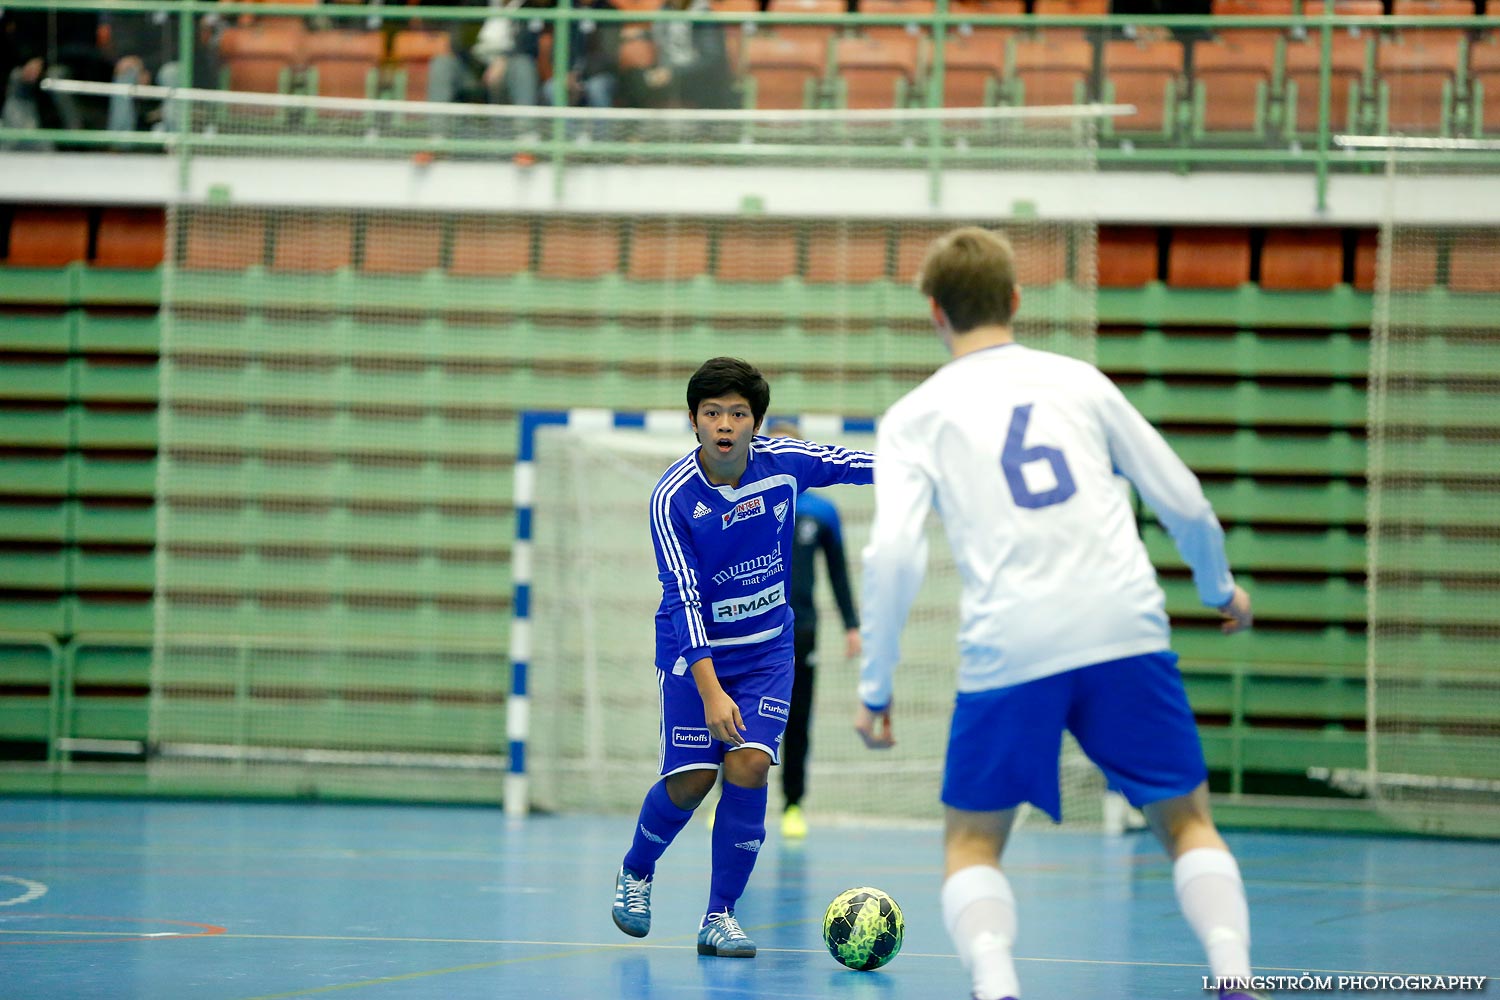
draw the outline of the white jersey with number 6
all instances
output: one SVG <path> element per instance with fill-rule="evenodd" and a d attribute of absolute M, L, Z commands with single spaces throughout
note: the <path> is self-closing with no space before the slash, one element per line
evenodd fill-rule
<path fill-rule="evenodd" d="M 876 515 L 864 557 L 864 653 L 859 696 L 873 708 L 889 704 L 900 634 L 926 565 L 925 520 L 934 505 L 942 520 L 962 580 L 959 692 L 1005 687 L 1089 664 L 1167 649 L 1170 637 L 1163 595 L 1136 526 L 1123 474 L 1170 533 L 1193 573 L 1199 596 L 1206 605 L 1222 606 L 1234 593 L 1220 526 L 1193 473 L 1109 379 L 1088 363 L 1008 343 L 953 359 L 891 407 L 877 427 Z"/>

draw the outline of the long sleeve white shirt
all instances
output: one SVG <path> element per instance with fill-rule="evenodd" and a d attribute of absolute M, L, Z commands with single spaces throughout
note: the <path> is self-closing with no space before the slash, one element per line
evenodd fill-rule
<path fill-rule="evenodd" d="M 874 524 L 864 557 L 862 701 L 875 708 L 890 702 L 902 628 L 926 568 L 925 521 L 937 509 L 961 577 L 958 691 L 969 692 L 1009 686 L 1082 666 L 1167 649 L 1171 640 L 1163 596 L 1134 520 L 1124 475 L 1158 517 L 1191 568 L 1203 603 L 1220 607 L 1232 597 L 1234 583 L 1224 550 L 1223 532 L 1196 478 L 1160 435 L 1102 373 L 1088 363 L 1010 343 L 965 355 L 944 366 L 891 407 L 877 429 Z"/>

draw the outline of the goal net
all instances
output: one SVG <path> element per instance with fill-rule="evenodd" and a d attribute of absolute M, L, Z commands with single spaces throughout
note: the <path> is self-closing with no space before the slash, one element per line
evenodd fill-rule
<path fill-rule="evenodd" d="M 1493 165 L 1464 164 L 1465 143 L 1422 139 L 1426 152 L 1404 148 L 1394 139 L 1388 162 L 1388 213 L 1380 235 L 1369 397 L 1369 558 L 1368 765 L 1366 784 L 1380 811 L 1401 825 L 1420 830 L 1500 835 L 1500 588 L 1500 277 L 1500 233 L 1492 227 L 1434 224 L 1423 218 L 1413 182 L 1440 180 L 1460 187 L 1493 172 Z"/>
<path fill-rule="evenodd" d="M 372 98 L 131 88 L 145 110 L 162 100 L 178 161 L 163 286 L 150 774 L 161 790 L 358 795 L 497 800 L 519 746 L 528 693 L 510 690 L 510 615 L 520 559 L 514 551 L 514 473 L 521 412 L 584 406 L 629 410 L 680 408 L 687 376 L 708 356 L 734 352 L 768 373 L 780 412 L 877 414 L 943 359 L 911 280 L 929 240 L 956 223 L 1002 224 L 1018 247 L 1026 296 L 1020 332 L 1038 345 L 1093 357 L 1095 229 L 1075 197 L 1094 172 L 1093 108 L 930 111 L 650 112 L 420 103 L 420 87 L 385 63 L 364 71 L 355 21 L 302 35 L 303 64 L 283 68 L 290 89 L 319 95 L 352 76 Z M 534 676 L 564 679 L 557 704 L 536 706 L 530 738 L 586 726 L 613 740 L 616 719 L 572 713 L 584 685 L 571 660 L 538 658 Z M 654 455 L 639 486 L 609 485 L 597 529 L 618 546 L 646 537 L 629 511 L 661 471 Z M 263 18 L 230 47 L 241 54 L 281 50 L 262 36 L 284 27 Z M 620 740 L 618 750 L 650 757 L 650 741 Z M 641 595 L 597 593 L 599 609 Z M 617 639 L 609 627 L 592 635 L 607 654 Z M 833 741 L 822 739 L 823 768 L 836 762 Z M 115 85 L 75 84 L 111 96 Z"/>
<path fill-rule="evenodd" d="M 681 412 L 679 433 L 553 426 L 539 430 L 536 451 L 532 624 L 532 735 L 529 747 L 533 803 L 544 809 L 633 811 L 656 776 L 659 716 L 654 660 L 653 617 L 661 591 L 647 529 L 649 495 L 664 469 L 695 446 Z M 907 822 L 940 818 L 938 798 L 955 682 L 960 579 L 936 517 L 928 526 L 930 556 L 927 574 L 903 635 L 903 662 L 897 674 L 896 747 L 879 753 L 867 750 L 852 729 L 858 663 L 845 658 L 841 620 L 824 569 L 819 566 L 815 598 L 820 621 L 805 808 L 821 822 L 845 820 Z M 1065 823 L 1097 826 L 1103 819 L 1104 780 L 1070 740 L 1061 758 Z M 845 547 L 856 592 L 873 512 L 873 490 L 844 486 L 818 491 L 839 508 Z M 871 433 L 848 433 L 840 418 L 811 416 L 801 420 L 801 434 L 823 442 L 868 449 L 875 443 Z M 779 801 L 779 772 L 773 772 L 773 808 Z M 1051 822 L 1037 812 L 1032 822 Z"/>

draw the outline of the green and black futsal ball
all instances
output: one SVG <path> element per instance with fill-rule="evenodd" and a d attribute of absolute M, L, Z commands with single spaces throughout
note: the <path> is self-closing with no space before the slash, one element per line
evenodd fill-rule
<path fill-rule="evenodd" d="M 904 932 L 904 920 L 897 902 L 882 890 L 870 886 L 844 890 L 830 903 L 825 913 L 823 928 L 824 942 L 831 955 L 845 967 L 866 972 L 888 964 L 900 951 Z"/>

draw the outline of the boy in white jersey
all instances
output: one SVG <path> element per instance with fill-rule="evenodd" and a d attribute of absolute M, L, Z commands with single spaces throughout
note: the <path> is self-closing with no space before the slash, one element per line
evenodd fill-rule
<path fill-rule="evenodd" d="M 1204 947 L 1213 974 L 1227 980 L 1250 976 L 1248 911 L 1238 867 L 1211 819 L 1202 751 L 1170 642 L 1163 597 L 1117 476 L 1129 478 L 1173 538 L 1192 571 L 1201 600 L 1222 613 L 1226 634 L 1251 626 L 1251 601 L 1229 572 L 1220 526 L 1192 473 L 1111 382 L 1090 364 L 1015 344 L 1010 320 L 1019 302 L 1012 249 L 1002 235 L 965 227 L 938 239 L 928 252 L 918 280 L 939 334 L 954 359 L 890 408 L 877 429 L 876 517 L 864 556 L 864 650 L 856 728 L 871 748 L 892 746 L 892 682 L 902 628 L 925 567 L 924 521 L 936 505 L 961 574 L 960 672 L 941 797 L 946 805 L 944 919 L 979 1000 L 1013 1000 L 1021 995 L 1011 951 L 1017 924 L 1013 894 L 999 863 L 1017 807 L 1027 800 L 1059 820 L 1058 756 L 1064 728 L 1146 818 L 1173 862 L 1176 892 L 1183 914 Z M 1220 1000 L 1247 1000 L 1254 995 L 1229 985 Z"/>

